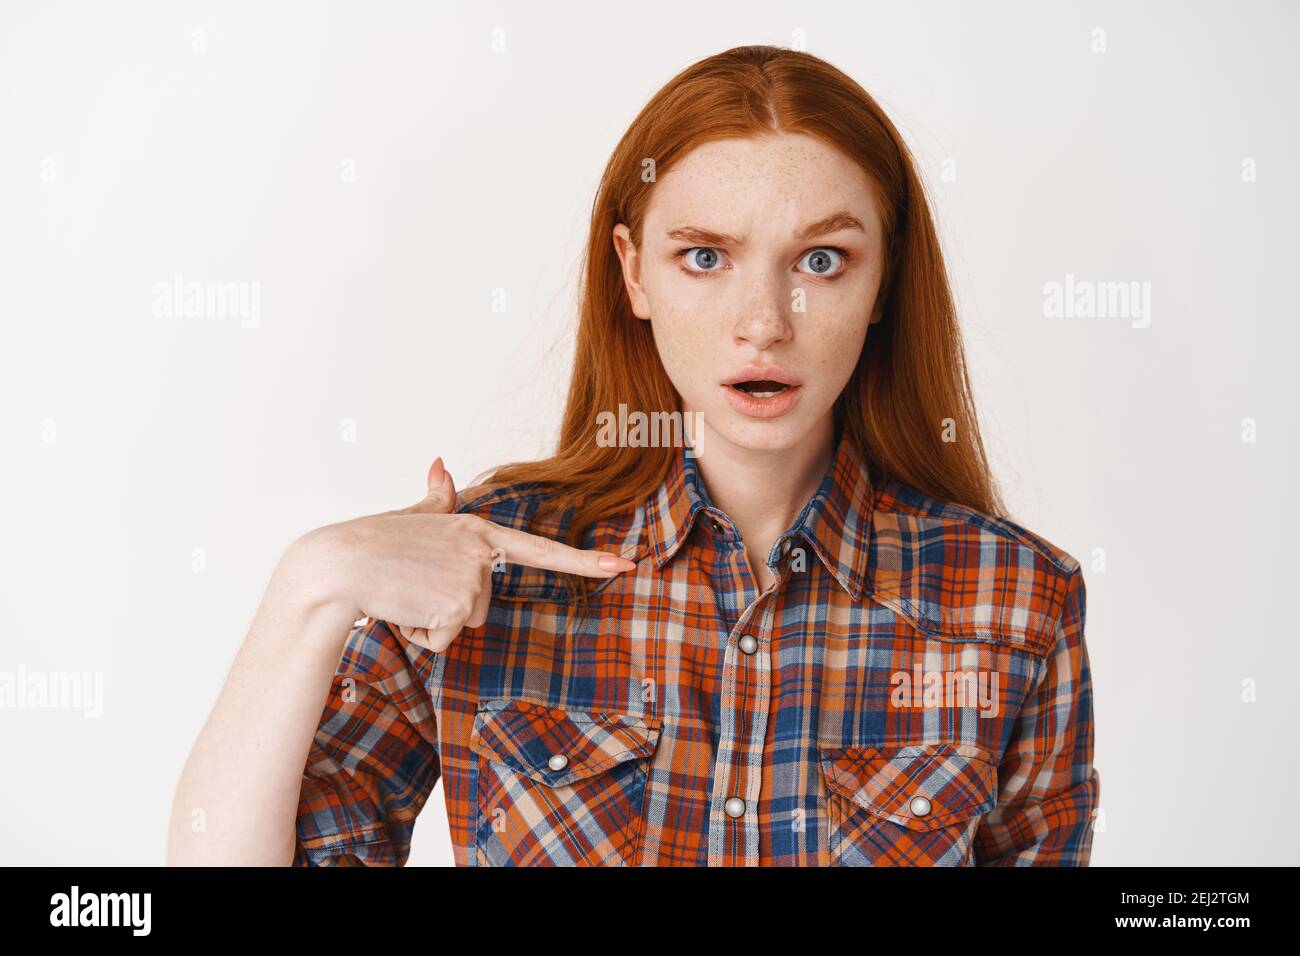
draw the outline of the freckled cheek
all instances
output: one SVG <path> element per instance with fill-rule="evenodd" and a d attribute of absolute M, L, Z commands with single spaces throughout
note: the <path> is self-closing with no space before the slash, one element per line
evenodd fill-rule
<path fill-rule="evenodd" d="M 829 389 L 837 392 L 852 374 L 862 349 L 867 327 L 867 317 L 855 313 L 851 316 L 837 317 L 811 330 L 800 349 L 813 357 L 819 372 L 819 381 Z"/>
<path fill-rule="evenodd" d="M 712 324 L 695 314 L 666 310 L 656 307 L 652 321 L 656 347 L 668 376 L 678 391 L 688 398 L 700 400 L 709 384 L 715 379 L 717 370 L 710 366 L 716 355 L 716 342 L 710 338 Z"/>

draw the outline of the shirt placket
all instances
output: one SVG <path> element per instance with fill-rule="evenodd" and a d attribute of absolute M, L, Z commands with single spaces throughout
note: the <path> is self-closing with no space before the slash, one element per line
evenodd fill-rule
<path fill-rule="evenodd" d="M 726 641 L 721 684 L 720 738 L 716 757 L 710 815 L 708 866 L 760 866 L 760 824 L 758 808 L 762 793 L 764 744 L 771 706 L 771 634 L 777 597 L 784 581 L 784 568 L 779 569 L 776 582 L 770 591 L 760 596 L 742 545 L 736 544 L 731 549 L 720 548 L 717 555 L 721 587 L 717 592 L 731 608 L 745 604 Z M 708 523 L 715 534 L 723 534 L 725 528 L 713 518 Z"/>

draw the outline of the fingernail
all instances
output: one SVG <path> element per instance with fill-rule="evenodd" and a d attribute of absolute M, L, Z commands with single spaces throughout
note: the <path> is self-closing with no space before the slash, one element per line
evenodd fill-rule
<path fill-rule="evenodd" d="M 631 570 L 636 567 L 635 563 L 622 557 L 608 554 L 603 554 L 599 559 L 598 563 L 601 568 L 608 571 L 622 571 Z"/>
<path fill-rule="evenodd" d="M 439 487 L 443 482 L 445 475 L 445 468 L 441 456 L 435 459 L 430 468 L 428 479 L 428 483 L 430 487 Z"/>

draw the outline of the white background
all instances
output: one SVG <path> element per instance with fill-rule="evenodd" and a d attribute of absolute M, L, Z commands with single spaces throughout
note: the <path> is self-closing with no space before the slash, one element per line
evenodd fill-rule
<path fill-rule="evenodd" d="M 805 46 L 863 83 L 904 131 L 930 186 L 961 310 L 986 439 L 1016 519 L 1085 562 L 1104 831 L 1095 834 L 1093 864 L 1294 863 L 1297 841 L 1295 545 L 1295 325 L 1297 321 L 1297 7 L 1284 3 L 859 3 L 451 4 L 5 3 L 0 10 L 0 544 L 0 670 L 100 672 L 103 716 L 67 709 L 0 707 L 0 862 L 54 864 L 160 864 L 174 784 L 284 546 L 307 528 L 418 501 L 430 461 L 441 453 L 462 488 L 490 465 L 546 453 L 555 435 L 568 375 L 580 260 L 594 187 L 614 144 L 650 94 L 693 60 L 746 42 Z M 1043 283 L 1078 279 L 1151 282 L 1151 321 L 1045 318 Z M 261 320 L 155 318 L 153 286 L 181 276 L 259 284 Z M 451 863 L 441 786 L 417 825 L 411 865 Z M 1243 702 L 1243 680 L 1256 681 L 1256 702 Z"/>

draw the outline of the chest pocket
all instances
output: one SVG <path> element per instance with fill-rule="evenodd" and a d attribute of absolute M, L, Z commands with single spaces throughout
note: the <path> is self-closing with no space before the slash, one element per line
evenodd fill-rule
<path fill-rule="evenodd" d="M 535 866 L 636 865 L 640 839 L 649 768 L 662 729 L 662 718 L 603 711 L 570 710 L 518 699 L 481 701 L 470 742 L 475 761 L 476 860 L 480 866 Z"/>
<path fill-rule="evenodd" d="M 979 817 L 995 808 L 997 797 L 997 768 L 989 751 L 961 742 L 881 747 L 820 748 L 819 756 L 827 793 L 829 855 L 833 865 L 879 866 L 973 866 L 973 844 Z"/>

